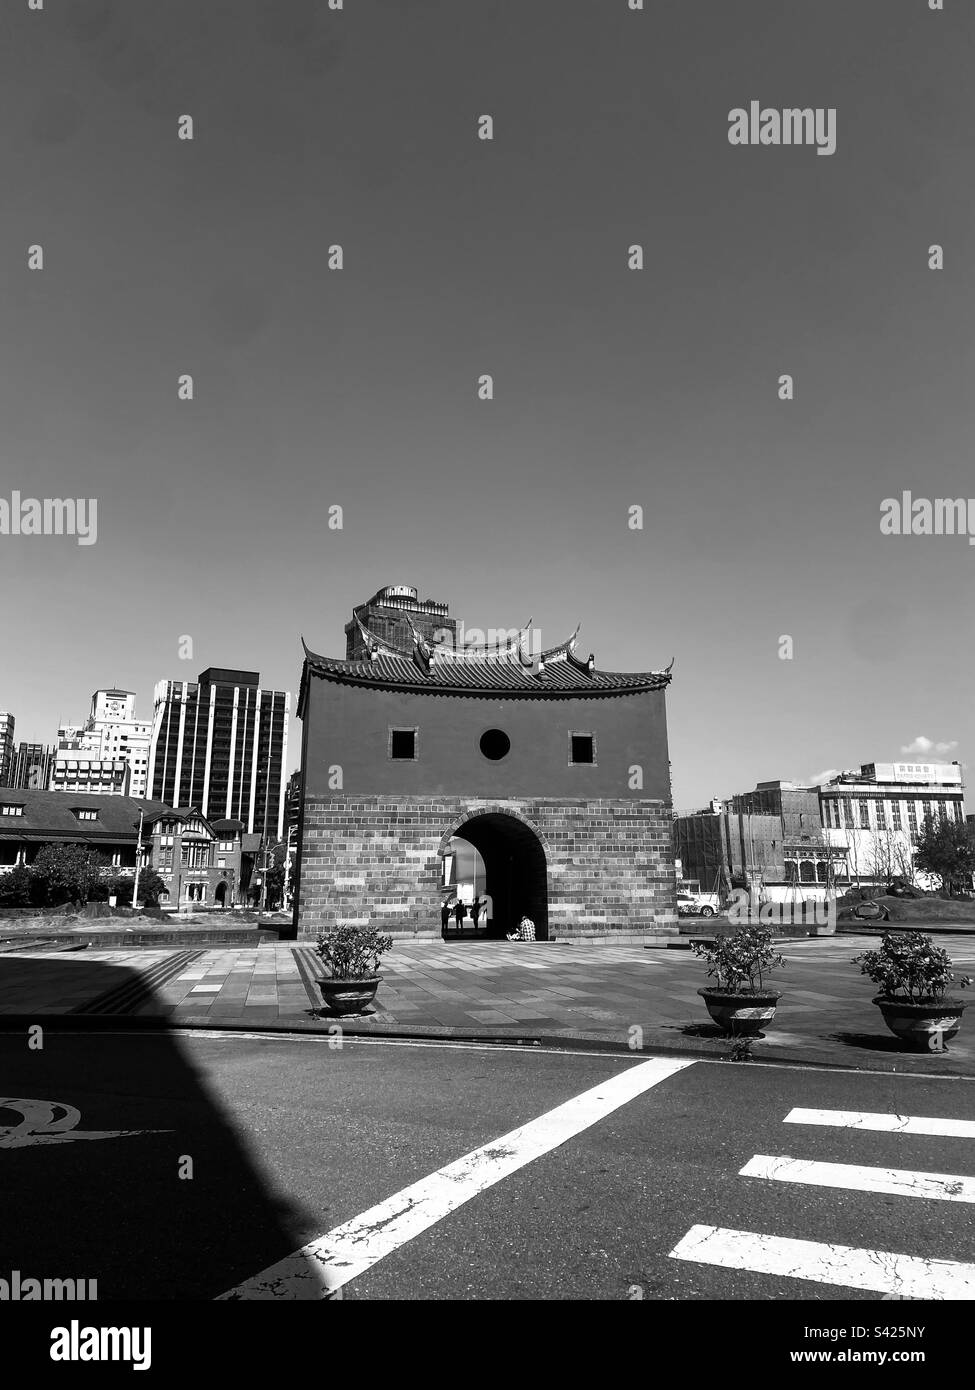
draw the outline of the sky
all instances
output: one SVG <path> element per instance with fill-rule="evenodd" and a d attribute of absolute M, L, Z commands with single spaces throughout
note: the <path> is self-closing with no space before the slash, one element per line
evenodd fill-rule
<path fill-rule="evenodd" d="M 648 0 L 642 13 L 614 0 L 346 0 L 340 12 L 317 0 L 46 0 L 40 12 L 10 1 L 0 19 L 3 217 L 0 221 L 0 496 L 97 498 L 97 537 L 0 535 L 0 707 L 16 714 L 18 739 L 52 742 L 59 720 L 82 720 L 97 686 L 133 688 L 146 719 L 157 680 L 194 678 L 209 665 L 259 670 L 266 686 L 297 691 L 302 645 L 341 657 L 350 610 L 386 584 L 412 584 L 472 628 L 514 627 L 532 617 L 547 647 L 582 625 L 579 648 L 605 670 L 675 669 L 667 705 L 675 804 L 683 809 L 769 781 L 901 758 L 906 747 L 967 761 L 973 738 L 971 612 L 975 551 L 962 536 L 881 534 L 886 497 L 974 497 L 972 82 L 975 6 L 955 0 L 933 13 L 924 0 Z M 836 150 L 729 143 L 729 112 L 756 100 L 765 108 L 836 108 Z M 180 375 L 192 374 L 194 399 L 178 399 Z M 929 269 L 930 245 L 944 246 L 944 269 Z M 494 399 L 477 398 L 481 375 L 493 376 Z M 627 267 L 632 244 L 644 247 L 644 269 Z M 794 377 L 794 400 L 779 399 L 781 375 Z M 477 138 L 483 114 L 494 117 L 493 140 Z M 331 245 L 342 245 L 344 268 L 328 269 Z M 44 269 L 28 269 L 28 247 L 39 245 Z M 193 116 L 193 140 L 177 138 L 183 115 Z"/>

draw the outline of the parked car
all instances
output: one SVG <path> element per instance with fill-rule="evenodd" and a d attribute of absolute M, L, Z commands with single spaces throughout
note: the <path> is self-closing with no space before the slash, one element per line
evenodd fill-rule
<path fill-rule="evenodd" d="M 720 905 L 718 895 L 705 893 L 695 893 L 680 889 L 677 894 L 677 909 L 678 915 L 687 916 L 698 916 L 709 918 L 715 915 L 719 911 Z"/>

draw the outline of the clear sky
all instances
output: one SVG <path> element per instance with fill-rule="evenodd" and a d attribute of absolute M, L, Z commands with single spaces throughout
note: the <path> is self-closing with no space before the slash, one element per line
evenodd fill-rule
<path fill-rule="evenodd" d="M 81 720 L 98 685 L 133 688 L 149 718 L 153 683 L 219 665 L 259 669 L 265 685 L 297 690 L 301 643 L 341 656 L 349 610 L 387 582 L 413 584 L 473 627 L 512 627 L 532 616 L 549 646 L 582 622 L 580 647 L 606 669 L 676 668 L 668 700 L 675 803 L 683 808 L 769 780 L 896 758 L 919 734 L 966 760 L 973 737 L 971 619 L 975 550 L 960 536 L 881 536 L 880 503 L 888 496 L 973 497 L 973 6 L 952 0 L 937 14 L 921 0 L 648 0 L 641 14 L 621 0 L 347 0 L 340 13 L 315 0 L 47 0 L 40 13 L 10 0 L 0 21 L 0 276 L 0 496 L 98 498 L 98 543 L 79 547 L 72 537 L 0 536 L 0 706 L 16 714 L 18 738 L 52 741 L 59 718 Z M 754 100 L 766 107 L 835 107 L 837 151 L 728 144 L 729 112 Z M 177 400 L 179 374 L 194 375 L 195 400 Z M 945 246 L 945 270 L 928 270 L 930 244 Z M 476 399 L 480 374 L 494 376 L 495 399 Z M 43 245 L 44 270 L 27 270 L 27 247 Z M 645 246 L 645 269 L 626 268 L 632 243 Z M 481 114 L 494 116 L 494 141 L 476 138 Z M 331 243 L 343 245 L 345 269 L 327 270 Z M 795 376 L 795 400 L 778 399 L 781 374 Z M 176 138 L 183 114 L 194 117 L 193 141 Z M 642 532 L 627 527 L 632 505 L 646 509 Z M 327 529 L 331 505 L 344 508 L 344 529 Z M 193 660 L 179 660 L 181 636 L 193 637 Z"/>

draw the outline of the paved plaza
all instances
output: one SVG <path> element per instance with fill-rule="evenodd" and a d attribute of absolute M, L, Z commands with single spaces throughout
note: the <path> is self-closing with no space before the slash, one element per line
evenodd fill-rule
<path fill-rule="evenodd" d="M 383 980 L 373 1009 L 341 1023 L 345 1033 L 552 1042 L 637 1051 L 677 1051 L 700 1056 L 728 1056 L 728 1044 L 711 1024 L 697 990 L 706 983 L 705 964 L 686 950 L 542 943 L 473 942 L 397 944 L 382 965 Z M 339 1020 L 324 1012 L 315 980 L 322 974 L 311 946 L 277 942 L 247 949 L 29 951 L 0 955 L 0 1025 L 10 1028 L 47 1018 L 52 1024 L 114 1027 L 158 1021 L 175 1027 L 240 1028 L 305 1031 L 333 1030 Z M 773 1026 L 755 1048 L 755 1058 L 942 1075 L 975 1074 L 975 1041 L 966 1023 L 946 1055 L 926 1056 L 902 1051 L 871 1002 L 873 987 L 850 961 L 859 951 L 876 945 L 875 937 L 845 936 L 782 943 L 785 964 L 774 982 L 784 991 Z M 975 938 L 941 937 L 961 974 L 975 970 Z"/>

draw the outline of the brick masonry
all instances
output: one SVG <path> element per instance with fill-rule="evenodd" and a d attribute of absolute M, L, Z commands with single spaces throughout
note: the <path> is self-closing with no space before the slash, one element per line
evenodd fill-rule
<path fill-rule="evenodd" d="M 451 833 L 461 833 L 464 820 L 485 813 L 512 817 L 523 840 L 526 828 L 535 834 L 545 855 L 549 937 L 560 939 L 631 936 L 676 924 L 675 883 L 670 810 L 663 801 L 628 798 L 531 798 L 489 801 L 460 797 L 353 796 L 307 797 L 304 808 L 297 924 L 299 937 L 308 938 L 341 922 L 370 922 L 393 935 L 435 939 L 440 936 L 440 856 Z"/>

